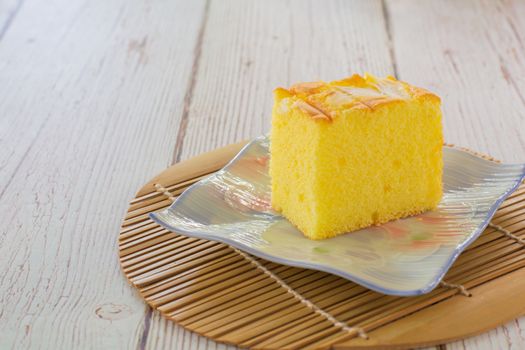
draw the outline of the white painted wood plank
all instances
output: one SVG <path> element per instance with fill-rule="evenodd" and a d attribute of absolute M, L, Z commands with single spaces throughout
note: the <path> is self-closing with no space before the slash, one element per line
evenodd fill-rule
<path fill-rule="evenodd" d="M 0 2 L 0 41 L 4 37 L 15 18 L 22 4 L 22 0 L 4 0 Z"/>
<path fill-rule="evenodd" d="M 107 349 L 137 348 L 145 334 L 145 305 L 124 279 L 117 261 L 117 232 L 128 201 L 139 186 L 168 165 L 175 142 L 175 135 L 182 111 L 182 104 L 191 69 L 197 32 L 204 6 L 202 1 L 169 1 L 159 6 L 141 1 L 122 1 L 74 2 L 57 0 L 42 2 L 27 0 L 0 43 L 1 174 L 0 183 L 4 190 L 0 203 L 0 268 L 2 272 L 0 279 L 0 348 Z"/>
<path fill-rule="evenodd" d="M 230 0 L 226 1 L 212 1 L 203 39 L 203 45 L 188 117 L 187 128 L 179 131 L 185 135 L 183 148 L 178 150 L 179 158 L 184 159 L 219 146 L 246 138 L 254 137 L 269 131 L 273 88 L 299 81 L 326 80 L 341 78 L 356 72 L 372 71 L 380 75 L 392 74 L 392 67 L 388 50 L 387 39 L 380 1 L 254 1 Z"/>
<path fill-rule="evenodd" d="M 447 141 L 487 153 L 509 162 L 525 162 L 525 63 L 525 20 L 518 14 L 525 13 L 525 3 L 517 1 L 435 2 L 422 2 L 414 0 L 387 1 L 387 12 L 390 25 L 394 53 L 399 77 L 412 83 L 427 87 L 441 95 L 443 100 L 445 136 Z M 524 329 L 525 317 L 481 335 L 446 345 L 446 349 L 486 349 L 503 348 L 520 349 L 525 348 Z"/>

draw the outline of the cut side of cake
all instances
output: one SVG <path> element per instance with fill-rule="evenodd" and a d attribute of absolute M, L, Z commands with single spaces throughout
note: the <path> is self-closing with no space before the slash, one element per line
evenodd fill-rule
<path fill-rule="evenodd" d="M 442 148 L 443 142 L 440 100 L 435 94 L 389 77 L 381 79 L 368 75 L 354 75 L 349 78 L 328 83 L 324 82 L 302 83 L 294 85 L 288 89 L 279 88 L 274 91 L 275 103 L 273 108 L 270 153 L 270 174 L 272 185 L 272 206 L 311 239 L 324 239 L 343 233 L 419 213 L 436 208 L 442 196 Z"/>

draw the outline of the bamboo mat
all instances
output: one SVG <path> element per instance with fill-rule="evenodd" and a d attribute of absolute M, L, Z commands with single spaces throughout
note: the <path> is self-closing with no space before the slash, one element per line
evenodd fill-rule
<path fill-rule="evenodd" d="M 276 264 L 244 254 L 223 244 L 181 236 L 165 230 L 148 218 L 149 213 L 166 207 L 190 185 L 221 168 L 238 152 L 244 143 L 228 146 L 172 166 L 146 184 L 131 202 L 119 236 L 119 255 L 124 274 L 149 305 L 166 317 L 193 331 L 218 341 L 258 349 L 307 349 L 330 348 L 345 349 L 394 347 L 399 348 L 438 344 L 486 331 L 525 313 L 525 235 L 525 184 L 504 202 L 483 234 L 464 251 L 444 278 L 445 282 L 429 294 L 415 297 L 398 297 L 379 294 L 339 277 L 327 273 Z"/>

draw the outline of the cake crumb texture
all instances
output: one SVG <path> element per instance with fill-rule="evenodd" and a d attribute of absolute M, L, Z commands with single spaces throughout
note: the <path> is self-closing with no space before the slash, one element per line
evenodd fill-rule
<path fill-rule="evenodd" d="M 294 224 L 310 239 L 321 239 L 415 214 L 436 208 L 442 196 L 442 149 L 443 141 L 441 119 L 440 98 L 434 94 L 390 77 L 381 79 L 368 75 L 363 76 L 355 75 L 349 78 L 328 83 L 318 82 L 297 84 L 288 89 L 279 88 L 274 91 L 275 101 L 272 116 L 270 174 L 272 181 L 272 206 Z"/>

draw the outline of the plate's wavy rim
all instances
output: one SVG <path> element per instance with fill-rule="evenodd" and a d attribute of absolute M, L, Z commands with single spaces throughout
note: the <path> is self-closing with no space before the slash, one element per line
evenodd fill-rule
<path fill-rule="evenodd" d="M 188 231 L 174 227 L 157 217 L 158 212 L 154 212 L 148 214 L 153 221 L 163 227 L 173 232 L 190 237 L 224 243 L 258 257 L 276 263 L 301 268 L 306 268 L 330 273 L 352 281 L 374 291 L 384 294 L 398 296 L 416 296 L 425 294 L 433 290 L 442 280 L 444 276 L 459 256 L 484 230 L 487 227 L 498 208 L 504 200 L 518 188 L 525 178 L 525 164 L 501 164 L 504 165 L 511 165 L 522 166 L 522 174 L 516 180 L 514 185 L 497 199 L 490 208 L 485 219 L 470 236 L 455 248 L 447 261 L 442 267 L 429 284 L 422 288 L 408 291 L 384 288 L 378 285 L 371 283 L 353 275 L 326 265 L 293 260 L 265 253 L 252 248 L 236 241 L 227 238 L 209 235 L 205 233 L 193 232 Z M 268 136 L 261 136 L 254 139 L 244 146 L 235 157 L 231 160 L 219 171 L 204 179 L 197 182 L 184 191 L 169 207 L 164 209 L 159 212 L 167 211 L 173 208 L 181 200 L 190 194 L 196 188 L 201 186 L 201 182 L 226 170 L 240 158 L 254 144 L 265 139 Z M 443 145 L 457 152 L 459 152 L 483 162 L 492 163 L 491 161 L 465 150 L 454 147 Z"/>

